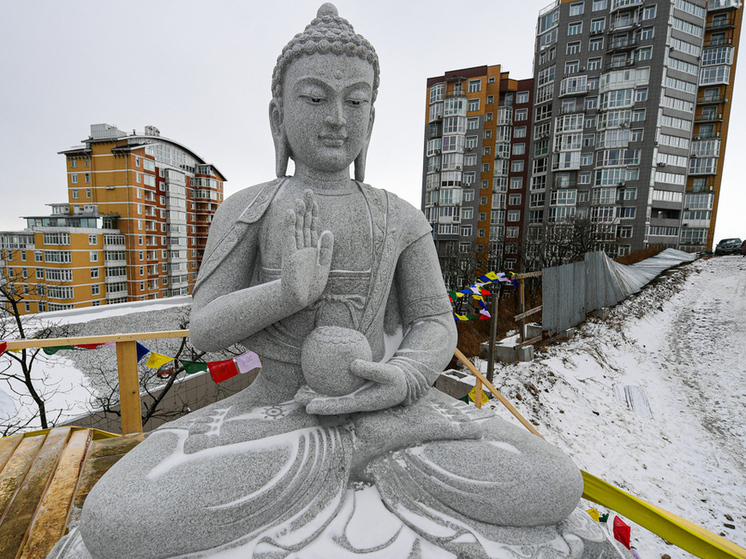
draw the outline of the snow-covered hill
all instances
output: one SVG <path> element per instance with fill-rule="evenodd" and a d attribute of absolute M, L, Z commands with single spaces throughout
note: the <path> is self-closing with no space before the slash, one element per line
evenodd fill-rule
<path fill-rule="evenodd" d="M 702 259 L 678 268 L 614 308 L 606 321 L 591 319 L 580 328 L 573 339 L 538 352 L 534 361 L 496 368 L 495 385 L 548 440 L 568 452 L 581 468 L 633 494 L 662 507 L 746 547 L 746 330 L 746 259 L 736 256 Z M 632 539 L 643 558 L 658 558 L 665 553 L 674 559 L 692 556 L 634 525 Z M 494 404 L 504 418 L 510 415 Z"/>

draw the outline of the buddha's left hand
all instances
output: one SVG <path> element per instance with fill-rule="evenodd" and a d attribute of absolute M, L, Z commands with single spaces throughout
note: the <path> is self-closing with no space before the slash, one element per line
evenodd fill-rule
<path fill-rule="evenodd" d="M 358 390 L 351 394 L 339 397 L 332 397 L 319 394 L 306 386 L 300 389 L 295 397 L 295 401 L 306 406 L 307 413 L 318 415 L 338 415 L 358 412 L 373 411 L 389 408 L 400 404 L 407 398 L 408 390 L 404 372 L 395 365 L 361 360 L 355 360 L 350 366 L 351 373 L 357 376 L 371 381 Z"/>

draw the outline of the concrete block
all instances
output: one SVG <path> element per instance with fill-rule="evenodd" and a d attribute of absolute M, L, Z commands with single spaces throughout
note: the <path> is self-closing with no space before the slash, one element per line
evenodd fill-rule
<path fill-rule="evenodd" d="M 527 345 L 519 348 L 518 347 L 516 352 L 518 361 L 524 362 L 528 362 L 533 360 L 534 356 L 534 345 Z"/>
<path fill-rule="evenodd" d="M 473 378 L 470 374 L 451 369 L 439 375 L 435 383 L 435 388 L 456 399 L 460 399 L 466 396 L 474 388 L 474 383 L 463 379 Z"/>
<path fill-rule="evenodd" d="M 532 339 L 542 335 L 543 331 L 542 325 L 538 323 L 531 323 L 526 325 L 526 334 L 525 332 L 526 339 Z"/>

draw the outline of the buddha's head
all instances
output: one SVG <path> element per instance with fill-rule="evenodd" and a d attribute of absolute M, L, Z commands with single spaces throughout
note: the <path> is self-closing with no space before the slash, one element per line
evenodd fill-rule
<path fill-rule="evenodd" d="M 270 120 L 276 154 L 276 172 L 278 177 L 286 175 L 288 159 L 324 171 L 345 171 L 354 160 L 356 180 L 363 181 L 365 172 L 365 161 L 374 118 L 373 104 L 377 94 L 379 79 L 379 61 L 374 49 L 364 37 L 356 33 L 348 21 L 340 17 L 332 4 L 326 3 L 320 7 L 316 18 L 287 44 L 278 59 L 273 73 L 272 84 L 273 99 L 270 104 Z"/>

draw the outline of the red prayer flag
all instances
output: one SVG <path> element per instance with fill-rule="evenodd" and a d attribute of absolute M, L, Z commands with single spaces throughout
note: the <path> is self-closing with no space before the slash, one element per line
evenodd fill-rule
<path fill-rule="evenodd" d="M 630 547 L 630 534 L 631 530 L 629 526 L 621 520 L 620 516 L 615 516 L 613 523 L 613 534 L 616 540 L 617 540 L 623 544 L 629 549 Z"/>
<path fill-rule="evenodd" d="M 217 384 L 231 378 L 239 373 L 238 369 L 233 359 L 228 360 L 211 362 L 206 363 L 213 379 Z"/>
<path fill-rule="evenodd" d="M 0 355 L 6 351 L 7 347 L 7 343 L 5 342 L 0 342 Z"/>
<path fill-rule="evenodd" d="M 94 344 L 77 344 L 73 347 L 79 348 L 86 349 L 95 349 L 105 344 L 96 343 Z"/>

